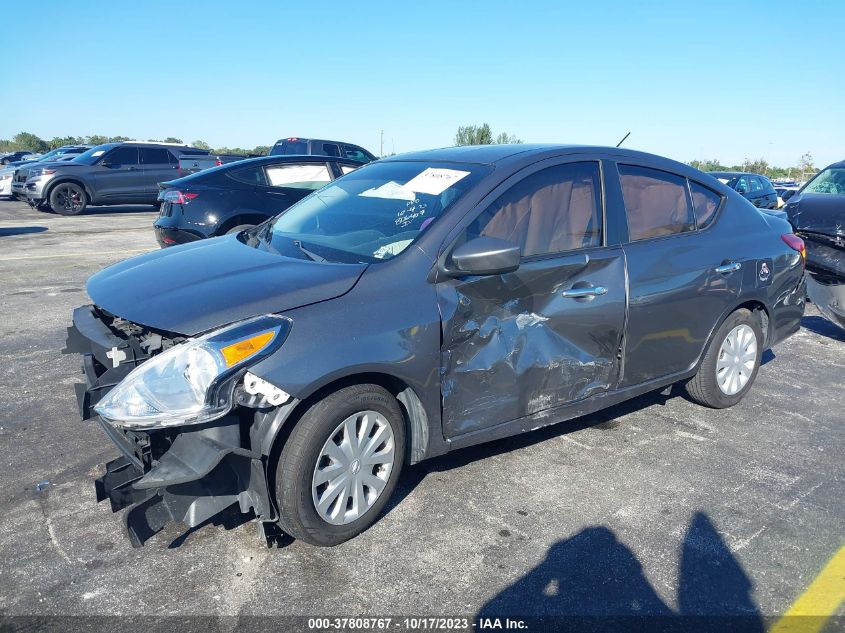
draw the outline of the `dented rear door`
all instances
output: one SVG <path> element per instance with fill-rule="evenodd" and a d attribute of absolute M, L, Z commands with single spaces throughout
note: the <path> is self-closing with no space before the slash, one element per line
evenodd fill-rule
<path fill-rule="evenodd" d="M 582 163 L 526 178 L 517 185 L 479 215 L 479 221 L 467 228 L 466 240 L 481 234 L 522 242 L 523 258 L 518 270 L 504 275 L 475 276 L 441 281 L 436 285 L 442 318 L 441 383 L 444 434 L 450 438 L 491 427 L 614 389 L 619 376 L 620 350 L 626 310 L 625 254 L 619 246 L 602 246 L 602 204 L 598 167 Z M 580 227 L 585 227 L 586 236 L 572 239 L 571 234 L 582 230 L 570 228 L 560 253 L 533 254 L 539 237 L 525 239 L 525 228 L 534 218 L 525 219 L 524 210 L 557 208 L 557 213 L 569 213 L 570 206 L 556 203 L 560 198 L 574 200 L 583 182 L 591 182 L 597 209 L 586 225 L 583 201 L 570 205 Z M 544 219 L 542 229 L 549 235 L 559 233 L 560 222 Z M 502 211 L 520 216 L 502 229 Z M 550 205 L 537 192 L 548 192 L 554 204 Z"/>

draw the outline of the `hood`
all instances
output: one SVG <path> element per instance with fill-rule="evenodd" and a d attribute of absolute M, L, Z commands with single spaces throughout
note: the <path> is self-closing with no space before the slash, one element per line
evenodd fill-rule
<path fill-rule="evenodd" d="M 284 311 L 338 297 L 351 290 L 367 266 L 363 264 L 320 263 L 281 256 L 248 246 L 231 235 L 164 249 L 129 259 L 110 267 L 91 277 L 87 284 L 87 291 L 94 303 L 114 315 L 152 328 L 189 336 L 251 317 Z"/>
<path fill-rule="evenodd" d="M 797 232 L 804 232 L 819 233 L 833 237 L 840 236 L 845 236 L 845 195 L 808 193 L 800 193 L 790 198 L 785 208 L 790 222 Z"/>

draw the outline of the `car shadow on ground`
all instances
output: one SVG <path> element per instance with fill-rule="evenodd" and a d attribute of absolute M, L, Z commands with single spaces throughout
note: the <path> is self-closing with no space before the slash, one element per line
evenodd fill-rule
<path fill-rule="evenodd" d="M 845 342 L 845 331 L 824 317 L 815 315 L 804 316 L 801 321 L 801 326 L 811 332 L 841 342 Z"/>
<path fill-rule="evenodd" d="M 616 631 L 627 630 L 684 631 L 739 631 L 756 633 L 765 631 L 765 624 L 752 598 L 753 584 L 706 514 L 699 512 L 693 516 L 681 546 L 676 610 L 666 604 L 648 581 L 638 557 L 605 526 L 590 527 L 553 545 L 542 562 L 482 606 L 475 618 L 527 618 L 533 625 L 528 630 L 559 631 Z"/>
<path fill-rule="evenodd" d="M 22 227 L 10 227 L 6 228 L 0 227 L 0 237 L 2 237 L 39 233 L 47 231 L 48 227 L 38 226 L 26 226 Z"/>

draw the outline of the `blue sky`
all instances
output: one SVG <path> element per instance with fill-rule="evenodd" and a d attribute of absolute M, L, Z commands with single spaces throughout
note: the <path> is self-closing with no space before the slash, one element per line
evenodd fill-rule
<path fill-rule="evenodd" d="M 24 130 L 40 136 L 106 134 L 146 138 L 202 139 L 214 145 L 251 147 L 291 135 L 339 138 L 379 151 L 380 130 L 384 130 L 385 153 L 451 145 L 458 125 L 485 122 L 529 142 L 615 143 L 630 130 L 627 146 L 680 159 L 717 158 L 728 164 L 762 156 L 776 165 L 794 165 L 804 152 L 811 151 L 818 166 L 845 158 L 845 78 L 841 58 L 845 3 L 837 1 L 683 2 L 521 2 L 489 0 L 482 2 L 287 2 L 277 1 L 119 2 L 38 0 L 36 21 L 21 29 L 5 27 L 0 32 L 4 52 L 10 43 L 29 49 L 5 56 L 0 68 L 0 139 Z"/>

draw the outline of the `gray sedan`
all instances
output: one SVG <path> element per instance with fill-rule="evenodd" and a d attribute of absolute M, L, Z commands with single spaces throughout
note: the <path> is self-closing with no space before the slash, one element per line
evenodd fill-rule
<path fill-rule="evenodd" d="M 122 453 L 96 482 L 97 496 L 122 511 L 132 543 L 139 545 L 173 519 L 194 527 L 231 505 L 257 516 L 269 538 L 277 529 L 315 545 L 334 545 L 356 536 L 374 522 L 387 503 L 405 466 L 452 450 L 562 422 L 674 384 L 684 385 L 690 398 L 708 407 L 730 407 L 741 401 L 756 379 L 763 351 L 797 331 L 804 308 L 804 246 L 786 221 L 762 213 L 733 189 L 688 166 L 649 154 L 601 147 L 502 145 L 434 150 L 377 161 L 328 184 L 255 229 L 146 254 L 112 266 L 89 279 L 87 290 L 94 304 L 76 309 L 66 352 L 81 353 L 86 381 L 76 389 L 84 418 L 94 418 Z"/>

